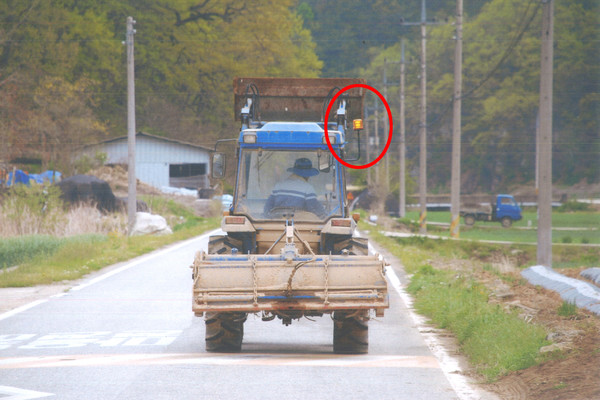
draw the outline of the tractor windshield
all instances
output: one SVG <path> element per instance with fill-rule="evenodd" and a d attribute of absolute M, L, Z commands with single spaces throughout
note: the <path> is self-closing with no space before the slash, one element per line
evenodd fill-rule
<path fill-rule="evenodd" d="M 337 179 L 336 165 L 328 152 L 317 153 L 313 151 L 300 152 L 296 151 L 242 150 L 234 209 L 235 213 L 243 213 L 254 219 L 269 219 L 322 220 L 335 215 L 341 215 L 343 206 L 341 192 Z"/>

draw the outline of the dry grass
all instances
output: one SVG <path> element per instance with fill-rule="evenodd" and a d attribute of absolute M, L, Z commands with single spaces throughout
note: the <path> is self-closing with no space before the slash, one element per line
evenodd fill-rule
<path fill-rule="evenodd" d="M 94 206 L 82 204 L 71 208 L 68 211 L 55 207 L 39 212 L 32 211 L 27 205 L 17 203 L 16 199 L 10 198 L 0 205 L 0 237 L 6 238 L 10 237 L 36 235 L 49 235 L 57 237 L 63 237 L 94 233 L 100 234 L 117 233 L 126 234 L 127 220 L 126 215 L 119 213 L 104 215 L 97 210 Z"/>
<path fill-rule="evenodd" d="M 80 205 L 70 209 L 66 214 L 66 218 L 67 222 L 64 226 L 64 231 L 58 236 L 72 236 L 87 233 L 96 233 L 100 234 L 117 233 L 124 235 L 127 233 L 127 215 L 123 213 L 115 213 L 104 215 L 95 208 L 89 205 Z"/>

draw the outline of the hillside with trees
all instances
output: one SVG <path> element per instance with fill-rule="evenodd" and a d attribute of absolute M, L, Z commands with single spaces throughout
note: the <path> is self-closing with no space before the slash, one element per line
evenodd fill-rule
<path fill-rule="evenodd" d="M 135 57 L 137 128 L 148 132 L 210 146 L 218 137 L 235 135 L 238 128 L 233 122 L 231 84 L 237 75 L 317 77 L 320 73 L 322 62 L 317 58 L 309 31 L 303 28 L 301 18 L 293 11 L 293 0 L 263 0 L 259 2 L 230 0 L 156 0 L 134 1 L 109 0 L 93 1 L 61 0 L 7 0 L 0 3 L 0 126 L 2 132 L 0 160 L 22 160 L 40 158 L 46 167 L 67 168 L 62 164 L 68 152 L 79 145 L 126 134 L 126 86 L 125 21 L 130 14 L 136 20 Z"/>
<path fill-rule="evenodd" d="M 537 1 L 489 0 L 477 2 L 465 2 L 463 35 L 462 184 L 463 192 L 506 190 L 517 184 L 533 183 L 535 176 L 535 135 L 539 102 L 540 66 L 541 3 Z M 418 143 L 420 87 L 420 26 L 402 24 L 421 21 L 421 0 L 386 2 L 305 0 L 299 7 L 317 45 L 317 53 L 324 61 L 323 73 L 328 76 L 340 75 L 365 77 L 370 85 L 383 92 L 384 64 L 388 79 L 387 99 L 394 114 L 395 134 L 391 152 L 397 148 L 399 117 L 399 62 L 401 57 L 400 40 L 406 40 L 406 76 L 407 158 L 413 170 L 418 169 Z M 569 185 L 584 181 L 591 183 L 600 181 L 600 33 L 599 25 L 600 4 L 592 0 L 555 1 L 554 108 L 553 174 L 555 183 Z M 449 192 L 451 150 L 455 1 L 428 0 L 427 6 L 427 60 L 428 188 L 442 192 Z M 343 21 L 349 22 L 343 30 L 338 31 L 335 26 Z M 395 153 L 391 158 L 392 170 L 398 157 Z"/>
<path fill-rule="evenodd" d="M 80 145 L 126 134 L 125 20 L 130 14 L 137 21 L 135 41 L 137 128 L 147 132 L 209 146 L 218 138 L 233 137 L 239 128 L 233 121 L 231 86 L 234 76 L 285 76 L 304 77 L 361 76 L 381 92 L 385 59 L 388 78 L 388 99 L 398 128 L 400 40 L 405 38 L 407 57 L 407 137 L 409 165 L 418 169 L 419 28 L 405 23 L 421 20 L 421 0 L 396 1 L 326 0 L 125 0 L 4 0 L 0 8 L 0 163 L 42 163 L 38 168 L 68 169 L 69 154 Z M 463 149 L 463 191 L 498 191 L 516 184 L 533 183 L 535 172 L 535 136 L 539 87 L 541 16 L 540 1 L 487 0 L 465 3 L 464 50 Z M 600 181 L 600 62 L 599 25 L 600 5 L 595 0 L 566 0 L 555 3 L 554 109 L 554 181 L 559 184 Z M 448 192 L 450 174 L 451 126 L 455 4 L 454 0 L 428 0 L 427 19 L 437 24 L 428 27 L 428 187 L 435 191 Z M 390 162 L 393 171 L 397 157 L 392 155 Z"/>

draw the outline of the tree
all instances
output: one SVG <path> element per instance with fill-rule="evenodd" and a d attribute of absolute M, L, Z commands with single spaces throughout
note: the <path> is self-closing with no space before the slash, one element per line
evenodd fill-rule
<path fill-rule="evenodd" d="M 320 75 L 321 63 L 315 54 L 310 32 L 302 27 L 302 19 L 292 10 L 293 0 L 234 1 L 230 0 L 140 0 L 123 2 L 119 0 L 7 0 L 0 3 L 0 94 L 0 126 L 4 128 L 1 139 L 14 152 L 35 152 L 44 146 L 86 143 L 98 139 L 98 135 L 121 136 L 125 130 L 126 116 L 125 48 L 123 44 L 126 17 L 132 15 L 137 21 L 135 42 L 137 126 L 141 129 L 210 146 L 217 137 L 233 134 L 234 126 L 231 100 L 232 80 L 237 75 L 254 75 L 314 77 Z"/>
<path fill-rule="evenodd" d="M 33 98 L 34 106 L 32 118 L 28 122 L 28 136 L 33 138 L 39 134 L 41 146 L 39 149 L 44 169 L 50 166 L 55 168 L 59 166 L 64 170 L 68 167 L 74 150 L 92 138 L 100 139 L 106 132 L 106 127 L 98 121 L 89 105 L 91 98 L 90 88 L 93 83 L 87 79 L 83 78 L 72 84 L 61 78 L 49 77 L 41 81 L 35 91 Z M 83 143 L 80 138 L 88 138 Z"/>
<path fill-rule="evenodd" d="M 510 185 L 533 182 L 535 171 L 535 135 L 539 88 L 541 14 L 539 1 L 490 0 L 470 10 L 479 12 L 467 19 L 464 27 L 463 84 L 463 116 L 462 191 L 484 190 L 489 191 L 508 190 Z M 598 2 L 568 0 L 557 3 L 555 12 L 554 107 L 554 176 L 556 182 L 575 183 L 582 179 L 595 182 L 600 180 L 597 158 L 600 153 L 599 124 L 600 107 L 599 82 L 600 72 L 597 16 L 600 12 Z M 427 56 L 428 88 L 428 179 L 431 187 L 448 187 L 450 178 L 451 118 L 453 41 L 454 27 L 449 24 L 428 28 Z M 411 144 L 411 132 L 415 132 L 418 108 L 413 100 L 419 95 L 417 72 L 409 63 L 407 73 L 407 134 L 408 156 L 413 158 L 419 149 Z M 383 58 L 394 61 L 399 58 L 399 45 L 386 47 L 373 48 L 369 66 L 361 71 L 376 87 L 381 84 Z M 410 35 L 408 51 L 418 62 L 418 35 Z M 392 86 L 388 91 L 392 109 L 397 109 L 393 103 L 398 96 Z"/>

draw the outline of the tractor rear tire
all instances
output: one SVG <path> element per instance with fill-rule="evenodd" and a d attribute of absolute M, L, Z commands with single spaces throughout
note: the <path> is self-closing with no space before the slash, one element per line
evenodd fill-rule
<path fill-rule="evenodd" d="M 341 312 L 339 311 L 334 313 L 333 322 L 334 320 L 333 348 L 335 354 L 364 354 L 368 353 L 368 311 L 355 313 Z"/>
<path fill-rule="evenodd" d="M 206 328 L 205 335 L 206 350 L 210 352 L 237 352 L 241 351 L 243 336 L 243 325 L 247 317 L 246 313 L 236 312 L 216 313 L 207 312 L 205 316 L 205 324 Z"/>

